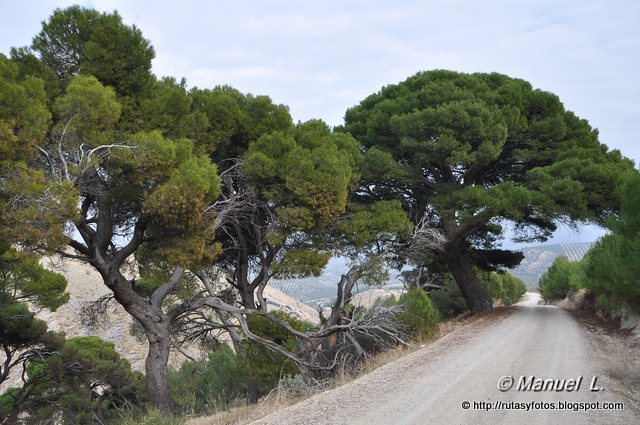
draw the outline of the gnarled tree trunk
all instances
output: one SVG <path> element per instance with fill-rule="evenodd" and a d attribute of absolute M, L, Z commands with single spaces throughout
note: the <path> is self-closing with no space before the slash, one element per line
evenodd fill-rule
<path fill-rule="evenodd" d="M 154 324 L 150 326 L 148 324 L 144 325 L 147 335 L 149 344 L 148 353 L 145 364 L 145 368 L 148 394 L 153 403 L 154 407 L 165 413 L 170 413 L 172 409 L 172 404 L 170 396 L 168 377 L 168 362 L 170 349 L 171 345 L 168 319 L 167 321 Z"/>
<path fill-rule="evenodd" d="M 467 247 L 462 243 L 448 245 L 444 252 L 445 256 L 444 259 L 456 283 L 462 294 L 471 313 L 475 314 L 492 308 L 492 304 L 481 285 L 473 269 L 473 265 Z"/>
<path fill-rule="evenodd" d="M 152 405 L 163 413 L 172 414 L 172 405 L 170 395 L 168 377 L 168 361 L 171 344 L 171 337 L 170 328 L 172 317 L 164 313 L 160 305 L 165 296 L 157 293 L 172 282 L 163 284 L 148 300 L 136 293 L 132 286 L 115 265 L 106 263 L 100 258 L 93 263 L 102 276 L 106 285 L 111 289 L 117 302 L 134 318 L 141 324 L 145 331 L 149 347 L 145 367 L 148 395 Z M 182 274 L 180 269 L 180 273 L 176 274 L 170 280 L 176 279 L 173 284 L 177 283 Z"/>

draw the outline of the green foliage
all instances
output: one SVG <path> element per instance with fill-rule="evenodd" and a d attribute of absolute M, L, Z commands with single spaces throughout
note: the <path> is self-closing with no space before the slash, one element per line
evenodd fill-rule
<path fill-rule="evenodd" d="M 518 302 L 527 290 L 526 286 L 523 281 L 519 279 L 508 273 L 505 273 L 500 276 L 502 278 L 503 294 L 501 297 L 502 303 L 505 305 L 510 305 Z"/>
<path fill-rule="evenodd" d="M 454 280 L 449 275 L 444 279 L 444 283 L 442 288 L 435 289 L 429 292 L 429 297 L 443 319 L 453 318 L 467 311 L 467 308 L 465 300 Z"/>
<path fill-rule="evenodd" d="M 334 227 L 334 231 L 345 239 L 345 244 L 355 255 L 366 247 L 377 244 L 394 241 L 407 236 L 411 233 L 412 225 L 402 207 L 400 202 L 396 200 L 376 202 L 370 205 L 354 205 L 350 210 L 348 216 Z"/>
<path fill-rule="evenodd" d="M 139 29 L 124 25 L 118 12 L 108 13 L 101 13 L 93 9 L 88 9 L 77 6 L 72 6 L 65 9 L 56 9 L 48 21 L 43 23 L 42 31 L 33 39 L 32 49 L 38 53 L 43 63 L 59 77 L 64 80 L 79 73 L 95 76 L 104 85 L 114 87 L 118 95 L 129 96 L 141 91 L 151 80 L 151 61 L 155 54 L 148 40 L 144 39 Z"/>
<path fill-rule="evenodd" d="M 277 386 L 281 378 L 286 375 L 296 375 L 299 371 L 296 364 L 281 354 L 273 351 L 260 344 L 249 341 L 244 341 L 244 354 L 241 358 L 240 362 L 244 377 L 258 387 L 258 394 L 265 394 Z M 295 352 L 297 345 L 295 338 L 284 328 L 261 316 L 252 315 L 247 317 L 249 328 L 255 334 L 261 337 L 272 341 L 290 351 Z M 310 328 L 309 324 L 279 311 L 271 313 L 278 318 L 287 321 L 295 330 L 304 331 Z"/>
<path fill-rule="evenodd" d="M 0 304 L 0 344 L 10 350 L 16 350 L 28 348 L 39 345 L 45 341 L 47 337 L 47 323 L 34 317 L 36 316 L 30 311 L 26 305 L 15 302 L 7 303 L 4 298 Z"/>
<path fill-rule="evenodd" d="M 563 299 L 570 291 L 576 291 L 585 286 L 585 268 L 583 262 L 570 262 L 567 257 L 561 256 L 556 259 L 552 265 L 541 278 L 539 284 L 539 289 L 542 296 L 545 300 Z"/>
<path fill-rule="evenodd" d="M 117 194 L 127 197 L 142 192 L 144 200 L 133 208 L 139 208 L 149 222 L 148 231 L 153 238 L 146 248 L 150 253 L 171 264 L 191 265 L 206 258 L 213 258 L 216 254 L 217 246 L 212 244 L 211 223 L 202 212 L 216 199 L 220 192 L 220 179 L 217 173 L 217 167 L 206 157 L 193 155 L 190 142 L 186 140 L 173 141 L 165 138 L 158 132 L 140 133 L 131 138 L 141 148 L 141 152 L 119 166 L 128 170 L 132 185 L 127 192 L 122 192 L 123 187 L 115 188 Z M 129 199 L 123 198 L 123 203 Z"/>
<path fill-rule="evenodd" d="M 262 201 L 271 212 L 260 218 L 270 225 L 268 243 L 280 252 L 272 266 L 277 276 L 294 276 L 317 275 L 331 256 L 323 242 L 329 238 L 334 244 L 347 245 L 343 242 L 337 242 L 343 229 L 333 228 L 338 218 L 343 216 L 351 207 L 348 202 L 349 193 L 360 174 L 361 156 L 357 142 L 347 134 L 332 132 L 326 124 L 318 120 L 312 120 L 279 132 L 266 133 L 249 145 L 244 159 L 243 170 L 258 190 Z M 400 221 L 397 214 L 404 216 L 398 204 L 379 204 L 368 210 L 360 207 L 349 229 L 345 224 L 344 230 L 362 233 L 358 240 L 368 237 L 368 243 L 376 236 L 390 235 L 395 229 L 382 228 L 392 220 Z M 364 235 L 367 224 L 370 232 Z"/>
<path fill-rule="evenodd" d="M 451 248 L 439 260 L 458 276 L 469 276 L 473 265 L 492 271 L 502 264 L 493 261 L 505 258 L 490 251 L 503 231 L 501 222 L 508 221 L 515 225 L 517 241 L 545 240 L 555 229 L 557 219 L 589 221 L 602 224 L 618 208 L 619 198 L 615 190 L 626 171 L 632 169 L 632 163 L 617 151 L 610 151 L 598 141 L 598 132 L 565 108 L 555 94 L 535 89 L 526 81 L 495 73 L 466 74 L 442 70 L 417 73 L 400 84 L 386 86 L 346 112 L 344 128 L 367 148 L 359 193 L 370 201 L 398 199 L 415 224 L 426 215 L 440 223 Z M 479 309 L 484 300 L 474 300 L 474 308 Z M 464 256 L 471 247 L 474 255 Z M 466 282 L 465 288 L 477 282 Z"/>
<path fill-rule="evenodd" d="M 475 273 L 477 273 L 486 294 L 490 296 L 492 300 L 498 300 L 504 305 L 510 305 L 519 301 L 519 300 L 526 291 L 526 285 L 519 279 L 509 273 L 504 271 L 496 272 L 486 272 L 479 270 Z"/>
<path fill-rule="evenodd" d="M 47 423 L 51 418 L 60 417 L 64 423 L 83 424 L 91 424 L 99 420 L 105 423 L 114 423 L 119 417 L 119 409 L 127 409 L 134 405 L 141 405 L 145 402 L 144 377 L 140 372 L 132 372 L 130 364 L 116 352 L 112 343 L 106 342 L 95 336 L 72 338 L 66 341 L 63 348 L 51 356 L 44 358 L 35 358 L 29 362 L 27 370 L 28 379 L 26 385 L 28 396 L 20 400 L 19 404 L 15 406 L 21 419 L 30 423 Z"/>
<path fill-rule="evenodd" d="M 298 124 L 294 132 L 266 134 L 250 145 L 245 160 L 245 170 L 262 188 L 264 196 L 275 204 L 276 211 L 285 229 L 307 230 L 330 223 L 345 211 L 350 184 L 358 174 L 358 170 L 351 167 L 357 163 L 357 142 L 344 134 L 332 133 L 326 125 L 320 121 L 311 121 Z"/>
<path fill-rule="evenodd" d="M 62 335 L 47 330 L 47 323 L 36 318 L 34 313 L 30 311 L 27 303 L 38 308 L 53 310 L 68 301 L 69 294 L 65 292 L 67 283 L 64 277 L 45 269 L 38 263 L 36 255 L 15 250 L 7 242 L 0 239 L 0 347 L 3 352 L 3 361 L 0 365 L 0 383 L 4 382 L 11 373 L 22 373 L 23 361 L 28 362 L 30 358 L 45 359 L 61 348 L 64 339 Z M 15 389 L 11 394 L 5 395 L 0 399 L 0 420 L 9 416 L 14 409 L 15 399 L 23 399 L 22 389 Z M 15 393 L 16 397 L 10 397 Z"/>
<path fill-rule="evenodd" d="M 213 89 L 199 89 L 195 88 L 189 93 L 192 100 L 192 115 L 187 120 L 189 135 L 194 140 L 199 151 L 209 153 L 217 162 L 231 158 L 239 158 L 243 156 L 249 144 L 264 135 L 274 132 L 285 132 L 289 130 L 292 124 L 287 106 L 273 104 L 269 96 L 260 96 L 244 95 L 238 91 L 228 86 L 219 86 Z"/>
<path fill-rule="evenodd" d="M 199 123 L 198 117 L 191 113 L 192 100 L 186 90 L 186 80 L 178 82 L 173 78 L 166 77 L 159 81 L 154 81 L 140 101 L 139 110 L 139 115 L 136 119 L 135 130 L 160 130 L 165 137 L 176 139 L 186 137 L 192 140 L 199 140 L 199 131 L 205 131 L 200 127 L 209 126 L 205 116 L 203 122 Z"/>
<path fill-rule="evenodd" d="M 63 92 L 63 82 L 59 80 L 56 74 L 51 70 L 35 55 L 33 51 L 26 47 L 16 48 L 12 47 L 10 51 L 10 57 L 12 62 L 18 66 L 19 74 L 21 78 L 30 77 L 39 79 L 43 81 L 45 90 L 49 103 Z"/>
<path fill-rule="evenodd" d="M 47 129 L 51 116 L 46 106 L 46 97 L 43 81 L 30 76 L 24 77 L 19 74 L 19 67 L 7 59 L 4 55 L 0 54 L 0 166 L 4 168 L 13 165 L 10 161 L 18 161 L 27 159 L 35 152 L 32 144 L 41 140 Z"/>
<path fill-rule="evenodd" d="M 66 280 L 62 275 L 49 271 L 38 263 L 38 257 L 32 254 L 16 250 L 0 241 L 0 298 L 14 302 L 28 302 L 39 308 L 46 308 L 53 311 L 69 300 L 69 294 L 65 292 L 67 284 Z"/>
<path fill-rule="evenodd" d="M 592 247 L 583 261 L 586 271 L 586 287 L 598 297 L 601 305 L 610 310 L 615 310 L 621 307 L 625 307 L 640 313 L 640 196 L 638 196 L 638 187 L 640 187 L 640 174 L 633 172 L 628 175 L 621 189 L 622 203 L 620 216 L 609 224 L 612 233 L 602 238 Z"/>
<path fill-rule="evenodd" d="M 229 347 L 221 344 L 215 351 L 211 352 L 206 360 L 196 363 L 189 361 L 182 364 L 179 370 L 171 370 L 169 375 L 173 404 L 182 412 L 197 413 L 208 413 L 225 406 L 234 399 L 243 395 L 246 390 L 246 382 L 243 376 L 243 372 L 240 367 L 240 361 Z"/>
<path fill-rule="evenodd" d="M 60 139 L 67 138 L 66 143 L 67 147 L 69 142 L 69 136 L 76 139 L 77 144 L 91 140 L 95 144 L 102 144 L 109 140 L 104 140 L 105 130 L 111 129 L 118 120 L 121 112 L 120 104 L 117 102 L 114 90 L 101 84 L 94 76 L 76 75 L 70 82 L 64 95 L 58 98 L 53 106 L 54 115 L 58 123 L 54 130 Z"/>
<path fill-rule="evenodd" d="M 440 318 L 438 311 L 424 290 L 415 286 L 411 286 L 407 291 L 400 296 L 398 303 L 404 307 L 398 315 L 398 319 L 409 336 L 419 339 L 427 338 L 434 335 Z"/>
<path fill-rule="evenodd" d="M 309 276 L 307 275 L 319 276 L 327 263 L 331 256 L 331 252 L 324 252 L 307 249 L 292 249 L 285 252 L 282 257 L 272 268 L 274 276 L 278 278 L 291 278 Z"/>

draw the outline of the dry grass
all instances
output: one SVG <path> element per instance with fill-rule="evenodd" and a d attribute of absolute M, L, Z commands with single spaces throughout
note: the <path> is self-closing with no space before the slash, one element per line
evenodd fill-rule
<path fill-rule="evenodd" d="M 195 418 L 188 420 L 184 425 L 236 425 L 247 424 L 293 404 L 301 399 L 291 400 L 276 395 L 265 397 L 255 404 L 232 407 L 225 411 L 219 412 L 213 416 Z"/>
<path fill-rule="evenodd" d="M 292 405 L 306 398 L 302 397 L 291 399 L 274 392 L 261 400 L 256 404 L 231 407 L 227 410 L 210 416 L 194 418 L 187 421 L 185 425 L 241 425 L 248 424 L 272 413 Z M 397 347 L 372 356 L 355 371 L 351 372 L 344 369 L 338 372 L 330 385 L 323 390 L 336 388 L 367 374 L 380 367 L 399 359 L 437 339 L 459 327 L 463 323 L 468 321 L 468 317 L 449 320 L 440 323 L 436 334 L 429 338 L 414 342 L 406 346 Z M 313 396 L 312 392 L 307 396 Z"/>
<path fill-rule="evenodd" d="M 640 360 L 636 357 L 629 356 L 625 359 L 616 359 L 608 368 L 607 373 L 613 378 L 623 384 L 626 389 L 636 394 L 640 393 Z"/>

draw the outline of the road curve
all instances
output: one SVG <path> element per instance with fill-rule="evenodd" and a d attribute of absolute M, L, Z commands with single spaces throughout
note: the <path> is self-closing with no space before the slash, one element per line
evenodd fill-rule
<path fill-rule="evenodd" d="M 594 344 L 581 325 L 563 310 L 553 306 L 539 305 L 539 294 L 527 293 L 523 301 L 502 314 L 491 313 L 453 331 L 425 347 L 343 386 L 320 394 L 258 420 L 253 424 L 367 424 L 529 424 L 533 423 L 548 424 L 640 424 L 639 407 L 636 402 L 626 398 L 618 383 L 607 376 L 608 366 L 594 355 Z M 548 379 L 583 379 L 579 391 L 517 391 L 520 376 Z M 545 410 L 532 408 L 531 402 L 550 403 L 568 402 L 575 403 L 584 402 L 593 403 L 624 402 L 624 410 L 591 410 L 587 412 L 568 410 Z M 498 384 L 502 376 L 513 376 L 516 382 L 513 388 L 505 392 L 499 391 Z M 485 410 L 487 403 L 506 402 L 496 410 Z M 603 391 L 589 391 L 593 376 L 598 376 L 596 386 Z M 462 402 L 470 402 L 470 408 L 464 410 Z"/>

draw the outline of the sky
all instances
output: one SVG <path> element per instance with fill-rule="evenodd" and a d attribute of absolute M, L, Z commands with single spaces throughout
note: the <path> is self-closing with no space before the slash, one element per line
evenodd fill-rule
<path fill-rule="evenodd" d="M 600 141 L 640 163 L 640 145 L 637 139 L 640 128 L 640 0 L 592 1 L 588 0 L 426 1 L 345 0 L 303 1 L 298 0 L 174 1 L 66 1 L 2 0 L 3 12 L 0 16 L 0 53 L 8 54 L 10 47 L 28 45 L 55 8 L 76 4 L 102 11 L 118 11 L 127 25 L 135 24 L 156 49 L 153 72 L 159 76 L 185 77 L 189 86 L 206 88 L 227 83 L 243 92 L 269 95 L 275 102 L 288 105 L 295 121 L 319 117 L 331 125 L 341 124 L 346 110 L 385 85 L 397 83 L 422 70 L 447 69 L 464 72 L 498 72 L 530 81 L 534 87 L 556 93 L 567 107 L 600 131 Z M 583 227 L 580 232 L 562 228 L 553 241 L 592 241 L 603 232 L 593 227 Z"/>

